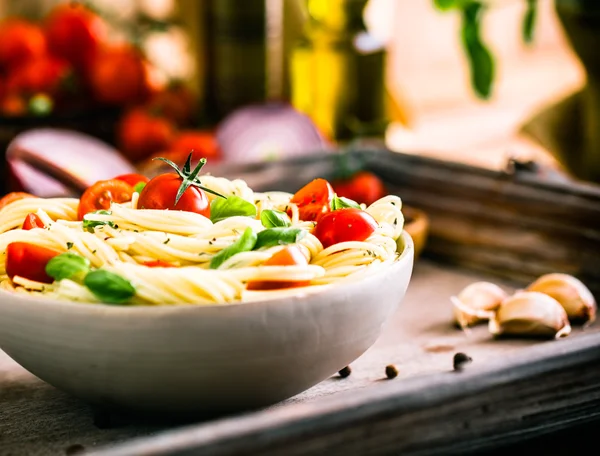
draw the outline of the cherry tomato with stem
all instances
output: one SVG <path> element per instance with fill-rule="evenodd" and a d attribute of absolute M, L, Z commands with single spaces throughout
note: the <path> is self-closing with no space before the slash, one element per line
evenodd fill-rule
<path fill-rule="evenodd" d="M 16 276 L 42 283 L 52 283 L 53 279 L 47 274 L 45 268 L 50 260 L 62 252 L 36 245 L 24 242 L 14 242 L 7 245 L 6 256 L 6 271 L 11 280 Z"/>
<path fill-rule="evenodd" d="M 99 210 L 109 210 L 111 203 L 122 203 L 130 201 L 134 192 L 133 187 L 125 182 L 115 179 L 112 180 L 98 181 L 86 190 L 81 196 L 78 208 L 78 216 L 81 221 L 85 214 Z"/>
<path fill-rule="evenodd" d="M 330 211 L 330 205 L 335 195 L 334 191 L 330 183 L 326 180 L 318 177 L 296 192 L 293 196 L 290 202 L 298 206 L 300 219 L 306 221 L 318 221 L 319 218 Z"/>
<path fill-rule="evenodd" d="M 165 162 L 175 169 L 176 173 L 165 173 L 152 178 L 146 185 L 140 194 L 138 202 L 138 208 L 143 209 L 172 210 L 178 210 L 197 213 L 210 218 L 210 204 L 206 192 L 212 193 L 220 197 L 226 198 L 216 192 L 201 185 L 198 175 L 207 159 L 201 159 L 192 172 L 191 163 L 192 154 L 190 154 L 182 170 L 174 163 L 161 157 L 159 159 Z"/>
<path fill-rule="evenodd" d="M 374 232 L 377 227 L 377 223 L 373 217 L 368 213 L 362 210 L 354 208 L 344 208 L 329 213 L 320 218 L 315 229 L 314 234 L 321 242 L 325 248 L 338 243 L 352 241 L 364 241 Z"/>
<path fill-rule="evenodd" d="M 265 266 L 289 266 L 298 265 L 303 266 L 308 264 L 307 258 L 305 256 L 297 246 L 292 245 L 283 248 L 274 254 L 262 264 Z M 259 280 L 255 281 L 249 281 L 247 285 L 247 290 L 272 290 L 308 286 L 311 281 L 276 281 Z"/>

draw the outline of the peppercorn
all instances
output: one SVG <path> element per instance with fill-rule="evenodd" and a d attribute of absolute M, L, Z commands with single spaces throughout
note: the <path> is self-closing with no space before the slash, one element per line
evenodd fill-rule
<path fill-rule="evenodd" d="M 463 370 L 461 369 L 467 364 L 471 362 L 472 362 L 472 358 L 467 355 L 467 354 L 460 352 L 459 352 L 454 355 L 453 360 L 453 367 L 455 371 Z"/>
<path fill-rule="evenodd" d="M 388 379 L 392 379 L 398 376 L 398 369 L 393 365 L 391 364 L 386 366 L 385 371 L 386 375 Z"/>
<path fill-rule="evenodd" d="M 351 370 L 350 366 L 346 366 L 337 373 L 343 378 L 346 378 L 351 374 Z"/>

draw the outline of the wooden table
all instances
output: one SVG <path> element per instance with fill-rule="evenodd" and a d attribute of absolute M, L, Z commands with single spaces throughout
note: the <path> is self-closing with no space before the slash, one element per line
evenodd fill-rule
<path fill-rule="evenodd" d="M 600 335 L 598 326 L 575 330 L 571 336 L 561 341 L 493 340 L 483 326 L 467 334 L 451 326 L 451 309 L 448 298 L 473 281 L 490 278 L 464 270 L 454 269 L 421 258 L 417 263 L 407 296 L 376 345 L 351 365 L 352 373 L 347 379 L 335 375 L 302 394 L 253 415 L 225 418 L 221 422 L 208 421 L 203 425 L 144 422 L 134 418 L 93 412 L 88 406 L 40 381 L 0 352 L 0 455 L 51 455 L 74 454 L 83 449 L 93 452 L 111 444 L 119 444 L 138 437 L 149 438 L 117 451 L 99 451 L 98 454 L 150 454 L 184 454 L 159 451 L 179 445 L 196 447 L 198 454 L 281 454 L 295 448 L 294 454 L 393 454 L 401 448 L 404 454 L 440 454 L 441 450 L 465 453 L 521 440 L 527 436 L 557 429 L 591 419 L 600 412 L 599 360 L 582 369 L 583 359 L 565 358 L 565 372 L 548 378 L 547 388 L 538 388 L 540 382 L 528 383 L 513 374 L 536 366 L 534 359 L 543 351 L 566 357 L 570 350 L 590 357 L 590 339 Z M 396 396 L 402 389 L 406 399 L 399 405 L 407 409 L 393 419 L 349 425 L 353 437 L 308 424 L 302 436 L 290 431 L 303 416 L 330 411 L 347 403 L 348 411 L 337 416 L 345 419 L 361 408 L 359 398 L 372 397 L 374 406 L 386 395 Z M 467 353 L 474 360 L 461 372 L 453 372 L 453 355 L 458 352 Z M 581 438 L 579 434 L 577 439 L 551 444 L 545 455 L 564 454 L 556 451 Z M 396 379 L 386 380 L 384 371 L 387 364 L 394 364 L 400 373 Z M 245 433 L 250 423 L 257 427 L 252 435 Z M 490 386 L 498 380 L 497 389 L 487 389 L 485 383 Z M 474 416 L 472 406 L 476 406 L 480 416 Z M 542 446 L 538 441 L 534 449 L 540 450 Z M 499 284 L 511 290 L 511 284 Z M 554 370 L 564 361 L 558 360 Z M 383 434 L 379 426 L 387 426 Z M 429 436 L 422 441 L 424 431 Z M 464 389 L 464 397 L 457 393 Z M 275 434 L 269 435 L 270 426 Z"/>

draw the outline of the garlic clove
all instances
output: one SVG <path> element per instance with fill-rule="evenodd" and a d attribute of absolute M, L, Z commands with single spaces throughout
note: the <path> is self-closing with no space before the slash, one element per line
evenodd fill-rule
<path fill-rule="evenodd" d="M 489 331 L 494 335 L 514 335 L 536 337 L 549 337 L 560 338 L 569 335 L 571 331 L 567 313 L 557 300 L 543 293 L 526 291 L 521 291 L 505 299 L 495 313 L 494 317 L 489 322 Z"/>
<path fill-rule="evenodd" d="M 527 291 L 541 292 L 557 300 L 564 308 L 570 320 L 575 321 L 593 322 L 596 318 L 597 306 L 594 298 L 590 290 L 579 280 L 571 275 L 559 273 L 554 273 L 541 276 L 528 286 Z"/>
<path fill-rule="evenodd" d="M 493 312 L 498 308 L 503 300 L 507 298 L 507 293 L 501 288 L 495 284 L 488 282 L 476 282 L 467 286 L 456 296 L 451 297 L 454 309 L 454 319 L 457 324 L 462 327 L 472 326 L 482 321 L 487 321 L 493 316 Z"/>

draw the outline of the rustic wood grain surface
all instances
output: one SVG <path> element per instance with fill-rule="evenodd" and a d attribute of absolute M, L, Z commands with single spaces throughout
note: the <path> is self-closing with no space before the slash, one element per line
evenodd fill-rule
<path fill-rule="evenodd" d="M 451 326 L 451 309 L 448 298 L 473 281 L 490 278 L 463 270 L 446 268 L 425 260 L 418 260 L 407 296 L 380 339 L 369 351 L 351 365 L 352 374 L 344 379 L 336 375 L 302 394 L 274 406 L 273 410 L 284 408 L 291 410 L 301 404 L 312 404 L 322 398 L 349 390 L 358 391 L 365 388 L 451 370 L 453 357 L 456 352 L 464 352 L 473 358 L 472 365 L 483 365 L 503 359 L 509 360 L 512 354 L 532 345 L 545 344 L 559 348 L 562 341 L 492 340 L 485 327 L 479 327 L 467 334 Z M 149 436 L 190 423 L 167 423 L 143 422 L 138 418 L 109 415 L 93 411 L 85 404 L 64 394 L 34 377 L 0 351 L 0 455 L 53 455 L 76 454 L 84 449 L 90 451 L 137 437 Z M 385 366 L 392 363 L 398 368 L 398 377 L 391 380 L 385 379 Z M 585 330 L 587 334 L 599 331 L 598 327 L 592 326 Z M 567 339 L 581 337 L 581 328 Z M 498 283 L 510 291 L 514 284 Z M 562 453 L 545 452 L 549 455 Z"/>

